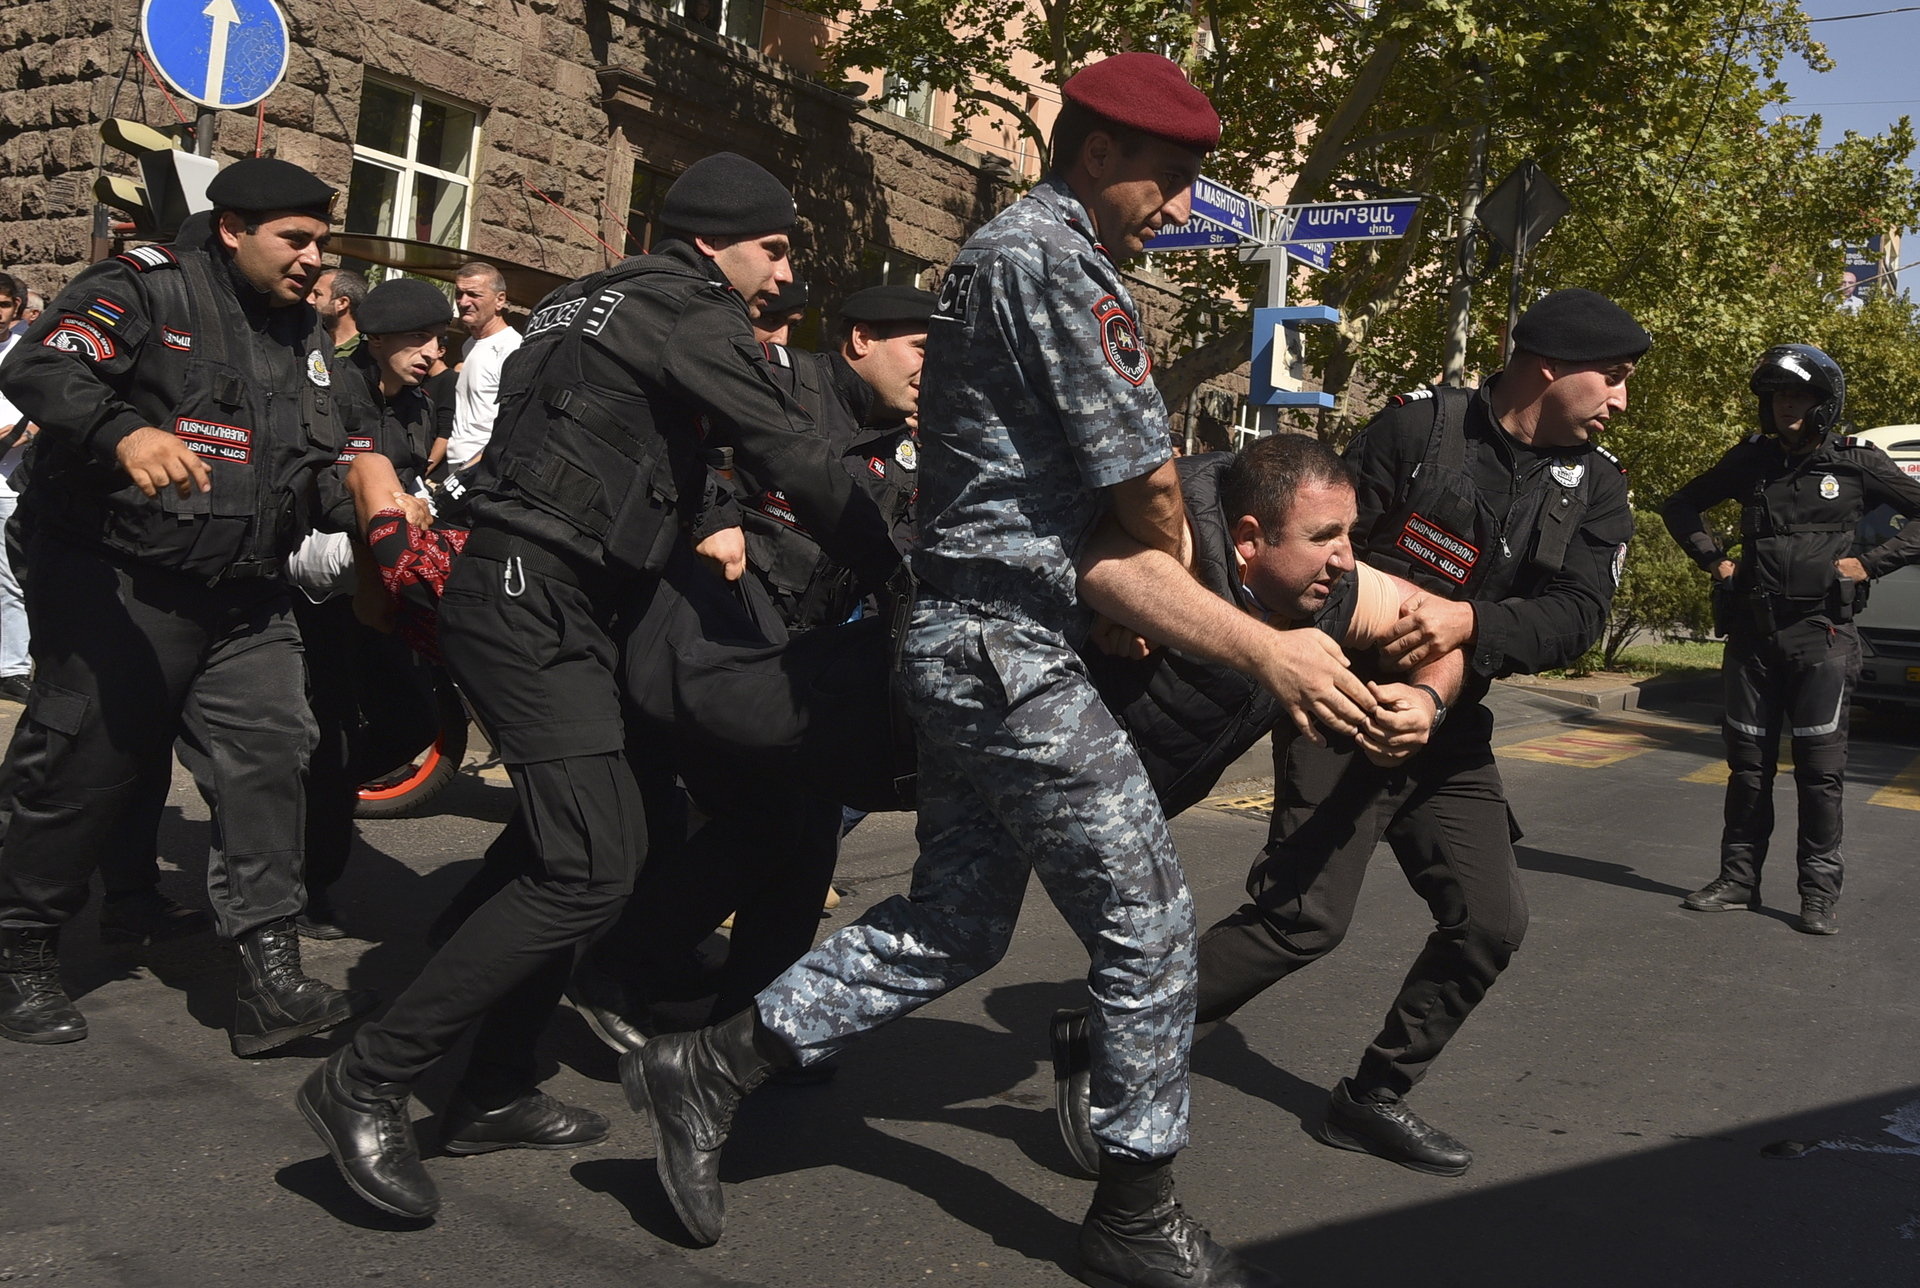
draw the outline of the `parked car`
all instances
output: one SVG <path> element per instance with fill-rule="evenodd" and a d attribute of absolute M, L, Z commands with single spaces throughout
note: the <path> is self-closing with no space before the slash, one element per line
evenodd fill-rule
<path fill-rule="evenodd" d="M 1856 617 L 1863 648 L 1863 665 L 1855 700 L 1860 706 L 1911 712 L 1920 711 L 1920 565 L 1904 567 L 1873 581 L 1867 605 Z M 1910 475 L 1920 476 L 1920 423 L 1858 431 L 1857 436 L 1881 447 Z M 1920 515 L 1903 515 L 1884 505 L 1864 517 L 1859 531 L 1863 549 L 1882 543 L 1911 520 L 1920 522 Z"/>

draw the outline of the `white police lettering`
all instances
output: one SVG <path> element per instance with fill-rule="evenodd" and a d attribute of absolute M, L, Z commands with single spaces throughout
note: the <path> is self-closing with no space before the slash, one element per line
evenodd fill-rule
<path fill-rule="evenodd" d="M 587 320 L 582 327 L 583 332 L 590 335 L 599 335 L 609 320 L 613 312 L 624 299 L 624 294 L 616 291 L 605 291 L 596 297 L 588 309 Z"/>
<path fill-rule="evenodd" d="M 955 264 L 949 271 L 942 284 L 934 314 L 936 319 L 962 322 L 966 320 L 977 267 L 971 264 Z"/>
<path fill-rule="evenodd" d="M 166 347 L 181 351 L 192 351 L 192 337 L 191 333 L 164 326 L 161 332 L 163 343 Z"/>
<path fill-rule="evenodd" d="M 350 436 L 345 441 L 345 446 L 336 460 L 335 464 L 346 464 L 351 462 L 353 458 L 374 449 L 375 443 L 371 437 L 359 436 Z"/>
<path fill-rule="evenodd" d="M 94 363 L 104 362 L 116 357 L 117 349 L 105 333 L 90 323 L 76 317 L 64 317 L 43 340 L 43 345 L 63 351 L 82 354 Z"/>
<path fill-rule="evenodd" d="M 1457 584 L 1464 584 L 1470 575 L 1480 553 L 1478 548 L 1439 527 L 1416 512 L 1408 520 L 1396 542 L 1401 550 Z"/>
<path fill-rule="evenodd" d="M 251 433 L 249 429 L 184 417 L 179 417 L 174 426 L 174 433 L 197 455 L 211 459 L 224 460 L 239 464 L 248 464 L 250 460 Z"/>
<path fill-rule="evenodd" d="M 530 339 L 547 331 L 568 326 L 584 306 L 584 299 L 575 299 L 540 308 L 529 318 L 523 338 Z"/>
<path fill-rule="evenodd" d="M 1133 320 L 1114 296 L 1108 295 L 1095 302 L 1092 312 L 1101 329 L 1102 346 L 1109 363 L 1121 377 L 1136 386 L 1144 382 L 1150 370 L 1150 359 L 1139 337 Z"/>

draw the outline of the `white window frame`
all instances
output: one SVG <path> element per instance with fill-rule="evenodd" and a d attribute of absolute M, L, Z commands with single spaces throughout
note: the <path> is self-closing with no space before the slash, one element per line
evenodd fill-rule
<path fill-rule="evenodd" d="M 720 7 L 720 26 L 718 30 L 708 28 L 688 17 L 686 13 L 686 0 L 670 0 L 667 6 L 669 12 L 685 21 L 694 29 L 759 50 L 764 41 L 766 6 L 762 3 L 759 9 L 760 19 L 757 29 L 750 34 L 737 34 L 727 30 L 731 24 L 732 12 L 732 0 L 716 0 Z"/>
<path fill-rule="evenodd" d="M 365 84 L 376 84 L 386 89 L 411 95 L 407 142 L 408 158 L 399 157 L 356 142 L 353 146 L 353 157 L 399 173 L 401 180 L 391 222 L 400 227 L 383 230 L 375 235 L 413 239 L 413 175 L 419 173 L 461 186 L 468 194 L 462 205 L 462 219 L 457 243 L 452 249 L 467 249 L 474 212 L 475 181 L 473 177 L 423 164 L 410 158 L 417 154 L 423 101 L 428 99 L 472 114 L 474 122 L 468 154 L 470 169 L 477 170 L 480 153 L 483 110 L 457 100 L 423 92 L 408 85 L 381 77 L 366 75 L 363 80 L 363 95 Z"/>

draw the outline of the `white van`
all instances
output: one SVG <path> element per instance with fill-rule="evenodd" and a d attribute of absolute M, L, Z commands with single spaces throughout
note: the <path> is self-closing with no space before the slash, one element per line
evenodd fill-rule
<path fill-rule="evenodd" d="M 1867 606 L 1855 618 L 1862 641 L 1863 665 L 1855 701 L 1862 706 L 1912 711 L 1920 708 L 1920 564 L 1895 570 L 1873 582 Z M 1920 424 L 1881 427 L 1859 432 L 1855 435 L 1884 449 L 1907 474 L 1920 477 Z M 1863 518 L 1860 531 L 1863 549 L 1882 543 L 1911 519 L 1920 522 L 1920 515 L 1901 515 L 1884 505 Z"/>

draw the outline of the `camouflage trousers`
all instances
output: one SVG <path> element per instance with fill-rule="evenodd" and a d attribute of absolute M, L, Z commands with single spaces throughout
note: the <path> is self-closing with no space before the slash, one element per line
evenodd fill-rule
<path fill-rule="evenodd" d="M 1156 795 L 1130 741 L 1099 697 L 1077 655 L 1056 632 L 924 598 L 915 608 L 906 644 L 903 681 L 918 740 L 918 858 L 908 896 L 888 899 L 808 953 L 756 997 L 761 1022 L 784 1038 L 805 1065 L 824 1058 L 855 1036 L 911 1012 L 993 967 L 1008 947 L 1031 872 L 1091 954 L 1092 1126 L 1105 1150 L 1136 1161 L 1169 1158 L 1186 1143 L 1197 935 L 1192 904 Z"/>

